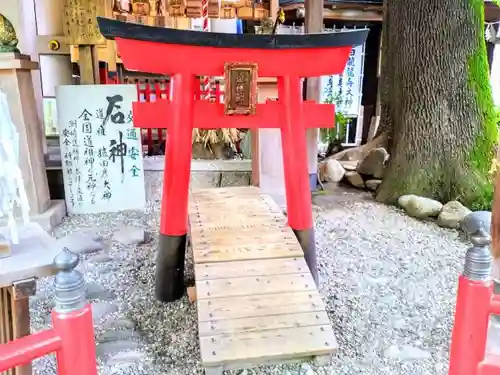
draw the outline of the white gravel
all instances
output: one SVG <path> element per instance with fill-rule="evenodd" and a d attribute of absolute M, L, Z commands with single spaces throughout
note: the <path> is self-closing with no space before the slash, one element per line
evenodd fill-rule
<path fill-rule="evenodd" d="M 228 372 L 232 374 L 335 375 L 374 374 L 408 375 L 447 375 L 448 352 L 457 280 L 468 244 L 453 230 L 441 229 L 431 222 L 421 222 L 406 216 L 399 210 L 373 202 L 369 196 L 358 192 L 339 190 L 333 194 L 317 196 L 316 235 L 321 288 L 340 348 L 328 367 L 319 368 L 311 363 L 266 367 L 251 370 Z M 68 217 L 54 233 L 59 237 L 86 228 L 97 228 L 107 247 L 100 252 L 83 255 L 80 267 L 88 283 L 96 317 L 99 367 L 101 375 L 191 375 L 203 373 L 200 366 L 195 305 L 188 302 L 187 297 L 171 304 L 158 304 L 154 298 L 154 262 L 159 219 L 159 201 L 152 200 L 145 214 L 136 212 Z M 49 278 L 38 282 L 39 292 L 31 302 L 32 330 L 48 328 L 53 280 Z M 142 245 L 123 245 L 115 239 L 113 233 L 124 226 L 145 228 L 154 240 Z M 55 374 L 52 358 L 35 361 L 35 374 L 46 375 Z M 186 279 L 193 280 L 192 265 L 188 264 Z"/>

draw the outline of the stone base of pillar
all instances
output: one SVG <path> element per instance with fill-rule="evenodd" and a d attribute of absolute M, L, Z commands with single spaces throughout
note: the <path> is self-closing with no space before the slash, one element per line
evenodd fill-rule
<path fill-rule="evenodd" d="M 44 212 L 38 214 L 30 215 L 30 221 L 38 224 L 46 231 L 50 231 L 58 225 L 66 215 L 67 211 L 66 209 L 66 205 L 64 200 L 51 200 L 48 206 Z M 0 219 L 0 228 L 7 225 L 7 218 L 4 217 Z M 21 226 L 22 224 L 22 219 L 18 219 L 18 225 Z"/>
<path fill-rule="evenodd" d="M 316 191 L 318 186 L 318 180 L 317 173 L 309 173 L 309 177 L 310 185 L 311 192 Z"/>

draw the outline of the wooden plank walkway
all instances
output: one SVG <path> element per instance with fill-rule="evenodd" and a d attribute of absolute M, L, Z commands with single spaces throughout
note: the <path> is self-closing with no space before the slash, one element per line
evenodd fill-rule
<path fill-rule="evenodd" d="M 249 368 L 264 364 L 281 363 L 315 357 L 322 363 L 329 361 L 330 356 L 337 348 L 335 337 L 323 303 L 303 256 L 303 252 L 283 213 L 271 198 L 260 194 L 258 188 L 250 187 L 205 189 L 192 192 L 190 196 L 189 213 L 191 240 L 194 258 L 201 356 L 206 375 L 220 375 L 223 370 Z"/>

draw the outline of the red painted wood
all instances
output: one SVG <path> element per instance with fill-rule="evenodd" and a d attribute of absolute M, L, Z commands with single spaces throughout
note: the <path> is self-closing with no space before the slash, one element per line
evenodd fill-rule
<path fill-rule="evenodd" d="M 84 308 L 68 312 L 58 312 L 54 310 L 52 314 L 53 329 L 47 330 L 29 335 L 0 346 L 0 373 L 11 368 L 28 363 L 37 358 L 56 352 L 57 370 L 58 375 L 97 375 L 96 352 L 94 338 L 94 327 L 93 323 L 91 305 L 87 304 Z"/>
<path fill-rule="evenodd" d="M 490 312 L 492 314 L 496 315 L 500 315 L 500 295 L 493 295 L 491 303 Z"/>
<path fill-rule="evenodd" d="M 313 48 L 307 49 L 251 49 L 219 48 L 155 43 L 128 39 L 116 38 L 117 47 L 123 62 L 127 69 L 143 71 L 152 73 L 172 75 L 179 73 L 206 76 L 223 76 L 225 62 L 250 62 L 258 64 L 258 77 L 271 77 L 286 76 L 309 77 L 336 74 L 343 72 L 352 47 Z"/>
<path fill-rule="evenodd" d="M 97 375 L 96 352 L 94 337 L 94 327 L 93 323 L 91 305 L 87 304 L 84 308 L 67 313 L 52 312 L 52 320 L 54 329 L 62 340 L 62 350 L 58 351 L 56 357 L 58 372 L 59 375 Z"/>
<path fill-rule="evenodd" d="M 154 85 L 155 89 L 156 101 L 161 100 L 162 95 L 161 88 L 161 83 L 157 82 L 155 82 Z M 158 141 L 161 143 L 163 139 L 163 129 L 161 129 L 161 127 L 156 128 L 157 132 Z"/>
<path fill-rule="evenodd" d="M 144 92 L 145 96 L 145 100 L 146 102 L 150 102 L 151 100 L 151 91 L 150 84 L 148 80 L 146 80 L 144 84 L 145 84 L 145 90 Z M 153 147 L 153 135 L 152 130 L 153 129 L 149 128 L 147 130 L 147 142 L 148 148 L 150 151 Z"/>
<path fill-rule="evenodd" d="M 282 148 L 287 206 L 287 216 L 290 227 L 295 230 L 305 230 L 313 228 L 310 187 L 307 160 L 307 149 L 304 110 L 302 98 L 302 83 L 300 77 L 296 76 L 292 77 L 288 76 L 286 77 L 278 77 L 278 95 L 282 104 L 279 108 Z"/>
<path fill-rule="evenodd" d="M 0 374 L 11 368 L 29 363 L 35 359 L 54 352 L 60 349 L 62 345 L 61 339 L 53 329 L 49 329 L 26 336 L 4 344 L 0 345 Z"/>
<path fill-rule="evenodd" d="M 487 355 L 487 356 L 486 360 L 479 365 L 477 375 L 499 375 L 500 373 L 500 355 Z"/>
<path fill-rule="evenodd" d="M 236 115 L 228 116 L 224 114 L 224 104 L 211 103 L 207 101 L 195 101 L 193 105 L 193 127 L 202 129 L 225 128 L 248 128 L 252 129 L 263 128 L 280 128 L 280 103 L 276 101 L 268 101 L 264 104 L 257 104 L 256 114 L 251 116 Z M 172 124 L 175 111 L 175 106 L 170 101 L 162 100 L 163 101 L 151 102 L 133 103 L 134 124 L 136 127 L 148 129 L 153 128 L 168 128 Z M 302 102 L 303 109 L 305 117 L 308 121 L 301 127 L 312 128 L 329 128 L 334 126 L 335 118 L 335 108 L 333 104 L 319 104 L 312 102 Z"/>
<path fill-rule="evenodd" d="M 158 141 L 160 142 L 164 139 L 166 139 L 166 131 L 169 121 L 156 115 L 156 119 L 154 121 L 157 125 L 152 126 L 150 120 L 145 120 L 144 126 L 135 125 L 139 128 L 149 129 L 146 133 L 142 134 L 142 138 L 143 145 L 147 145 L 150 152 L 154 143 L 154 132 L 157 131 Z M 169 102 L 170 96 L 170 81 L 165 80 L 161 80 L 154 83 L 154 89 L 156 96 L 156 100 L 165 101 Z M 144 88 L 140 87 L 142 83 L 138 80 L 134 80 L 137 88 L 137 101 L 142 103 L 142 105 L 146 106 L 150 103 L 155 103 L 149 101 L 148 94 L 146 87 L 147 83 L 146 82 Z M 216 96 L 215 101 L 218 102 L 222 102 L 221 98 L 225 93 L 220 89 L 220 85 L 218 82 L 215 91 Z M 201 95 L 201 91 L 195 87 L 194 91 L 197 98 Z M 129 81 L 125 78 L 123 83 L 129 83 Z M 136 115 L 134 112 L 134 123 L 136 123 Z M 110 83 L 119 83 L 115 77 L 115 82 Z M 148 117 L 155 114 L 149 114 Z M 164 110 L 160 108 L 160 112 Z"/>
<path fill-rule="evenodd" d="M 176 74 L 173 78 L 173 92 L 172 105 L 174 106 L 172 120 L 169 128 L 166 145 L 163 191 L 160 219 L 160 234 L 178 236 L 187 234 L 188 202 L 192 148 L 192 142 L 194 90 L 196 81 L 195 76 L 189 75 Z"/>
<path fill-rule="evenodd" d="M 481 282 L 470 280 L 462 275 L 459 279 L 454 324 L 452 334 L 450 357 L 449 375 L 473 375 L 477 374 L 479 364 L 484 360 L 491 304 L 493 293 L 493 285 L 491 281 L 485 282 Z M 487 372 L 482 375 L 490 375 Z"/>

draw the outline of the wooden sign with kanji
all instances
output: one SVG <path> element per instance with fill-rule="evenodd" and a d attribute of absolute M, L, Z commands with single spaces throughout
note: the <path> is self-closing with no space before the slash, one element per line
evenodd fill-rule
<path fill-rule="evenodd" d="M 63 7 L 64 11 L 63 20 L 63 28 L 66 41 L 70 45 L 97 45 L 106 44 L 105 38 L 101 35 L 97 23 L 97 16 L 104 16 L 107 0 L 64 0 Z"/>

